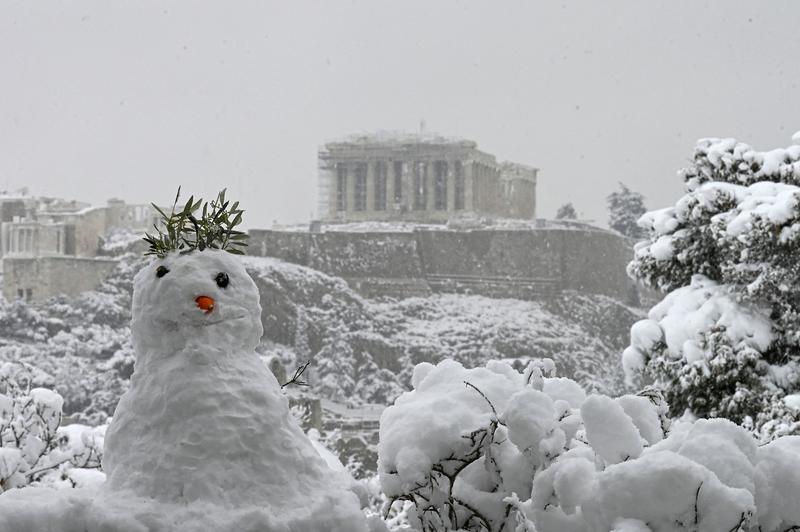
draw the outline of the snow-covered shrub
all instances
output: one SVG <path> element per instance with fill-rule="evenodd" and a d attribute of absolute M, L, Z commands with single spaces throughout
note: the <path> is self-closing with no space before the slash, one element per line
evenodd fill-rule
<path fill-rule="evenodd" d="M 415 505 L 409 519 L 421 530 L 497 530 L 515 525 L 516 513 L 505 499 L 515 494 L 528 499 L 534 473 L 552 461 L 574 435 L 577 428 L 574 408 L 583 401 L 583 390 L 572 381 L 548 380 L 555 392 L 545 393 L 542 369 L 552 369 L 552 362 L 531 366 L 522 374 L 504 363 L 491 362 L 484 368 L 466 369 L 455 361 L 447 360 L 435 366 L 425 362 L 416 366 L 413 377 L 414 390 L 403 394 L 381 416 L 379 454 L 379 471 L 382 488 L 391 501 L 409 501 Z"/>
<path fill-rule="evenodd" d="M 0 329 L 6 339 L 16 339 L 24 341 L 41 341 L 59 332 L 64 326 L 62 320 L 55 318 L 50 318 L 27 304 L 22 300 L 16 300 L 11 303 L 0 297 Z"/>
<path fill-rule="evenodd" d="M 83 486 L 104 480 L 104 475 L 98 471 L 102 457 L 104 432 L 105 427 L 91 427 L 80 425 L 61 426 L 63 400 L 59 394 L 48 389 L 31 387 L 32 375 L 26 368 L 10 363 L 0 364 L 0 492 L 29 485 L 54 485 L 58 487 Z"/>
<path fill-rule="evenodd" d="M 769 408 L 760 412 L 755 420 L 755 426 L 759 427 L 758 435 L 762 441 L 770 441 L 780 436 L 800 434 L 800 416 L 797 415 L 800 410 L 800 394 L 782 395 L 772 396 Z"/>
<path fill-rule="evenodd" d="M 691 165 L 682 172 L 687 193 L 672 207 L 646 213 L 638 222 L 649 234 L 649 240 L 638 243 L 628 273 L 650 286 L 671 293 L 650 312 L 649 319 L 632 327 L 631 344 L 622 357 L 629 381 L 643 375 L 665 389 L 676 416 L 688 407 L 697 416 L 721 415 L 737 421 L 752 418 L 760 428 L 768 420 L 763 415 L 800 387 L 800 263 L 796 259 L 800 251 L 800 144 L 762 153 L 732 139 L 705 139 L 698 142 Z M 789 418 L 798 416 L 787 410 Z"/>
<path fill-rule="evenodd" d="M 12 344 L 8 346 L 0 346 L 0 363 L 9 362 L 24 364 L 33 369 L 31 386 L 54 389 L 64 399 L 63 414 L 74 420 L 93 425 L 104 424 L 113 412 L 119 397 L 127 387 L 132 363 L 129 338 L 120 339 L 121 345 L 108 359 L 99 359 L 89 355 L 85 357 L 78 353 L 64 353 L 62 344 L 39 343 L 35 344 Z M 70 335 L 70 343 L 74 342 L 74 336 Z M 88 325 L 86 329 L 93 329 L 94 325 Z"/>
<path fill-rule="evenodd" d="M 670 424 L 666 404 L 656 390 L 614 398 L 596 394 L 587 396 L 575 381 L 550 376 L 551 365 L 546 360 L 519 373 L 503 362 L 491 362 L 482 368 L 467 369 L 449 360 L 435 366 L 420 363 L 414 373 L 414 390 L 401 396 L 382 416 L 379 467 L 381 486 L 391 502 L 410 501 L 409 521 L 416 530 L 439 531 L 443 530 L 540 532 L 677 531 L 713 532 L 742 531 L 780 532 L 800 526 L 800 509 L 794 501 L 800 489 L 800 436 L 784 436 L 760 448 L 750 431 L 725 419 L 682 419 Z"/>
<path fill-rule="evenodd" d="M 366 497 L 366 504 L 363 509 L 368 516 L 374 515 L 379 516 L 390 532 L 394 532 L 407 531 L 411 530 L 408 516 L 414 505 L 409 501 L 403 501 L 402 503 L 390 504 L 389 498 L 383 492 L 381 488 L 379 475 L 375 474 L 358 481 Z"/>

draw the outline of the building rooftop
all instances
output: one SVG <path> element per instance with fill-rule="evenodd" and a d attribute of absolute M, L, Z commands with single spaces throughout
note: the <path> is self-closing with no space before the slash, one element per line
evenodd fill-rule
<path fill-rule="evenodd" d="M 410 233 L 420 230 L 443 231 L 472 231 L 476 230 L 485 231 L 489 230 L 502 231 L 518 230 L 522 231 L 539 230 L 567 230 L 599 232 L 608 233 L 613 231 L 596 225 L 590 220 L 564 220 L 536 219 L 532 220 L 512 219 L 467 218 L 460 219 L 456 218 L 446 223 L 430 223 L 407 221 L 389 221 L 331 222 L 322 222 L 313 231 L 308 224 L 275 224 L 269 229 L 253 229 L 253 231 L 263 231 L 267 230 L 290 233 L 302 233 L 315 232 L 319 233 L 336 232 L 361 233 Z"/>
<path fill-rule="evenodd" d="M 325 143 L 326 148 L 343 147 L 364 147 L 369 146 L 396 147 L 408 145 L 417 145 L 421 144 L 443 146 L 457 146 L 469 148 L 477 148 L 477 142 L 457 137 L 448 137 L 432 132 L 415 133 L 392 130 L 381 130 L 371 133 L 360 133 L 351 135 Z"/>
<path fill-rule="evenodd" d="M 502 171 L 505 176 L 510 177 L 518 176 L 521 177 L 527 177 L 531 174 L 535 175 L 539 170 L 539 168 L 529 165 L 507 161 L 503 161 L 500 165 Z"/>

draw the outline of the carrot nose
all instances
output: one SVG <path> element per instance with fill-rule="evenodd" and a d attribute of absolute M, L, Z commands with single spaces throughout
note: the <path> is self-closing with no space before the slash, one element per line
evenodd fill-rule
<path fill-rule="evenodd" d="M 214 310 L 215 300 L 208 296 L 202 295 L 195 299 L 197 306 L 207 314 Z"/>

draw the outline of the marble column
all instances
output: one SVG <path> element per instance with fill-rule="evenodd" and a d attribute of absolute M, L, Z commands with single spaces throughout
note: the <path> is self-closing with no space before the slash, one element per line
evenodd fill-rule
<path fill-rule="evenodd" d="M 376 186 L 375 181 L 377 175 L 376 168 L 376 161 L 371 160 L 364 163 L 366 166 L 366 189 L 365 208 L 364 213 L 375 213 L 375 199 L 374 194 Z"/>
<path fill-rule="evenodd" d="M 342 163 L 346 165 L 346 178 L 347 196 L 345 214 L 345 219 L 350 220 L 354 211 L 355 203 L 355 164 L 349 163 Z"/>
<path fill-rule="evenodd" d="M 447 199 L 446 210 L 452 213 L 455 209 L 455 160 L 449 159 L 451 160 L 447 160 L 446 187 Z"/>

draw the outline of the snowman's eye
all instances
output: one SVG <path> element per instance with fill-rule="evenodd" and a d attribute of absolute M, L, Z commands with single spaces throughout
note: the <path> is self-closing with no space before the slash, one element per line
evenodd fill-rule
<path fill-rule="evenodd" d="M 227 274 L 223 272 L 219 272 L 215 278 L 215 280 L 217 284 L 220 288 L 224 288 L 228 286 L 229 282 L 229 278 Z"/>
<path fill-rule="evenodd" d="M 167 274 L 170 270 L 164 266 L 162 265 L 157 268 L 156 273 L 157 278 L 160 278 Z"/>

